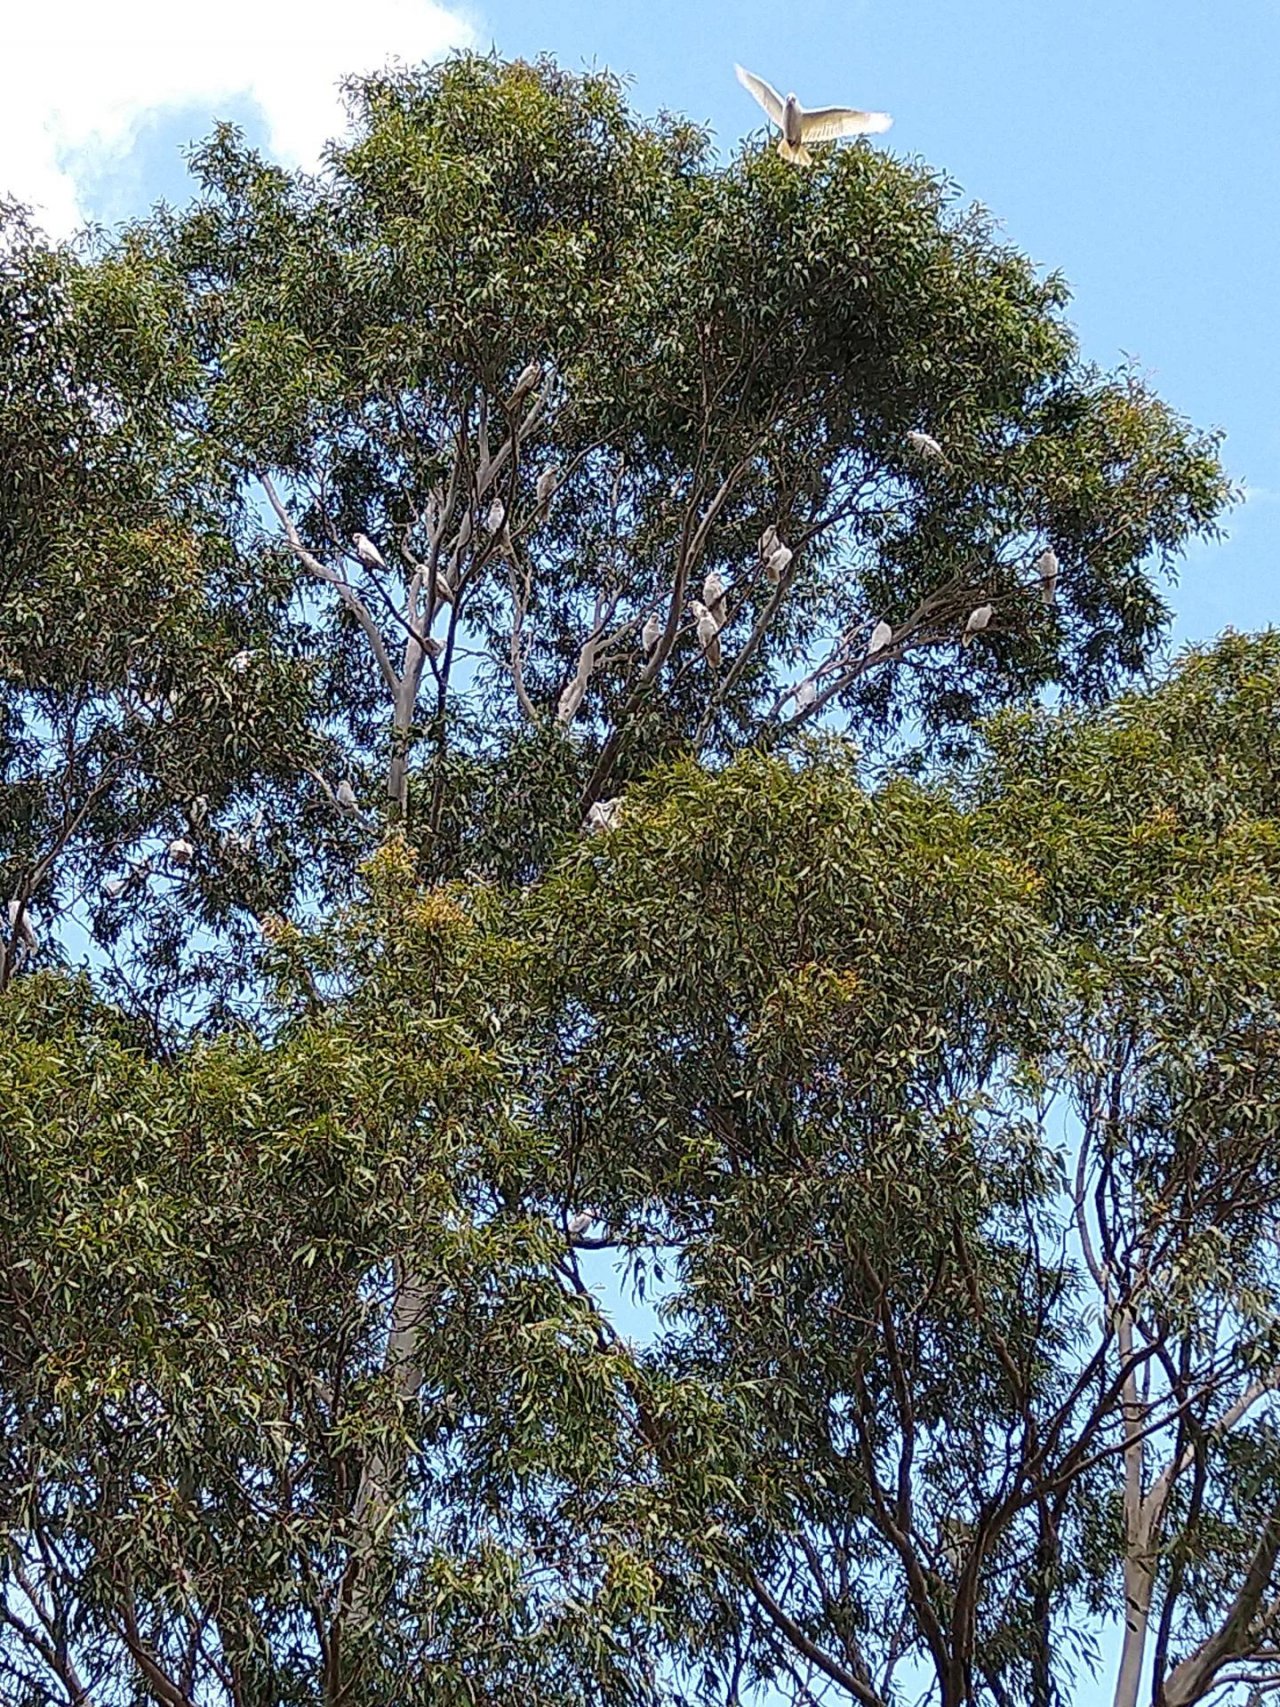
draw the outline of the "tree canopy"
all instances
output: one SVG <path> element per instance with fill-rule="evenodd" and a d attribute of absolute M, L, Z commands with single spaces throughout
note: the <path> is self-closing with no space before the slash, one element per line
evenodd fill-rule
<path fill-rule="evenodd" d="M 281 171 L 223 127 L 191 157 L 198 195 L 103 238 L 54 249 L 10 209 L 0 267 L 0 877 L 12 904 L 0 965 L 0 1407 L 0 1670 L 20 1703 L 579 1703 L 835 1699 L 885 1707 L 928 1689 L 942 1707 L 1069 1700 L 1107 1616 L 1125 1618 L 1116 1707 L 1270 1689 L 1280 1675 L 1277 1474 L 1276 809 L 1280 642 L 1227 636 L 1137 692 L 1163 636 L 1162 580 L 1228 497 L 1215 448 L 1129 373 L 1099 373 L 1078 352 L 1061 279 L 1042 276 L 939 176 L 859 142 L 800 172 L 752 141 L 724 164 L 685 120 L 638 118 L 611 76 L 469 56 L 352 82 L 349 130 L 314 177 Z M 637 1340 L 623 1296 L 657 1311 Z"/>

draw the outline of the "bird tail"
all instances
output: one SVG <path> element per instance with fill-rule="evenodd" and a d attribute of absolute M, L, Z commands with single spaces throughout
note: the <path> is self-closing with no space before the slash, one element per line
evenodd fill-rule
<path fill-rule="evenodd" d="M 785 161 L 806 167 L 815 165 L 813 156 L 803 144 L 793 145 L 784 138 L 780 138 L 777 144 L 778 152 Z"/>
<path fill-rule="evenodd" d="M 966 649 L 973 644 L 976 637 L 976 633 L 966 631 L 961 638 L 961 646 Z"/>
<path fill-rule="evenodd" d="M 707 659 L 712 666 L 718 668 L 721 662 L 721 644 L 717 635 L 709 643 L 705 649 Z"/>
<path fill-rule="evenodd" d="M 1047 581 L 1041 583 L 1040 596 L 1042 604 L 1046 607 L 1052 607 L 1056 601 L 1056 588 Z"/>

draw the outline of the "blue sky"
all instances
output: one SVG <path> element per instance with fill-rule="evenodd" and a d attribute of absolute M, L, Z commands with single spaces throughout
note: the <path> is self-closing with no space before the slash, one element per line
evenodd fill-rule
<path fill-rule="evenodd" d="M 1087 354 L 1105 366 L 1133 357 L 1164 396 L 1199 425 L 1224 428 L 1227 466 L 1249 495 L 1228 519 L 1229 540 L 1193 551 L 1172 594 L 1177 639 L 1206 639 L 1227 624 L 1251 629 L 1276 619 L 1273 588 L 1280 559 L 1280 128 L 1274 116 L 1280 49 L 1280 0 L 1232 0 L 1216 9 L 1199 0 L 1084 0 L 1068 6 L 1009 0 L 907 6 L 883 0 L 810 0 L 809 4 L 769 5 L 760 0 L 495 0 L 451 12 L 422 0 L 365 0 L 354 16 L 326 6 L 223 0 L 224 41 L 206 19 L 195 41 L 151 0 L 117 0 L 111 46 L 88 42 L 80 86 L 69 69 L 76 32 L 17 41 L 19 84 L 28 90 L 22 138 L 0 125 L 0 185 L 59 205 L 58 189 L 32 174 L 30 141 L 43 82 L 65 91 L 52 126 L 64 224 L 73 194 L 80 213 L 112 221 L 185 189 L 179 149 L 218 116 L 234 116 L 267 148 L 302 159 L 341 121 L 332 88 L 340 72 L 469 40 L 517 56 L 549 51 L 570 66 L 600 63 L 631 75 L 640 109 L 675 108 L 711 124 L 726 150 L 761 116 L 732 76 L 735 59 L 812 104 L 839 101 L 891 110 L 896 123 L 882 144 L 946 170 L 1042 266 L 1063 271 L 1075 293 L 1071 312 Z M 275 37 L 302 19 L 306 53 L 279 64 Z M 85 94 L 105 81 L 134 91 L 112 107 Z M 49 14 L 60 29 L 83 0 L 66 0 Z M 262 50 L 244 52 L 241 21 Z"/>

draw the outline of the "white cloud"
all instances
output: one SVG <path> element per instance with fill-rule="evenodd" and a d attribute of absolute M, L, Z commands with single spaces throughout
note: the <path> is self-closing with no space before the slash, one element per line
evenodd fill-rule
<path fill-rule="evenodd" d="M 250 100 L 262 110 L 273 156 L 291 164 L 314 165 L 324 142 L 341 128 L 342 112 L 337 86 L 342 76 L 376 69 L 393 57 L 409 62 L 431 59 L 475 39 L 467 19 L 432 0 L 223 0 L 181 8 L 162 0 L 31 0 L 6 21 L 4 97 L 0 104 L 0 192 L 35 206 L 38 223 L 55 236 L 68 235 L 84 218 L 79 174 L 97 175 L 126 159 L 143 124 L 169 109 L 208 108 L 210 122 L 232 100 Z"/>

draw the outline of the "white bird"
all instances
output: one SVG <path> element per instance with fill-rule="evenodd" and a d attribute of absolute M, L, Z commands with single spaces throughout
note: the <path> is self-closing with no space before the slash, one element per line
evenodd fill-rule
<path fill-rule="evenodd" d="M 712 570 L 706 577 L 704 581 L 702 601 L 715 619 L 718 627 L 723 628 L 727 620 L 727 612 L 725 606 L 725 589 L 722 579 L 716 571 Z"/>
<path fill-rule="evenodd" d="M 987 629 L 994 613 L 992 604 L 984 603 L 972 611 L 968 618 L 961 642 L 964 647 L 970 646 L 977 635 Z"/>
<path fill-rule="evenodd" d="M 367 568 L 386 568 L 386 563 L 379 550 L 364 533 L 358 532 L 351 537 L 359 561 Z"/>
<path fill-rule="evenodd" d="M 873 657 L 887 646 L 892 639 L 893 631 L 891 625 L 883 619 L 876 623 L 871 634 L 867 650 L 867 658 Z"/>
<path fill-rule="evenodd" d="M 511 406 L 515 405 L 534 388 L 541 376 L 541 365 L 536 361 L 530 361 L 521 372 L 517 379 L 511 399 Z"/>
<path fill-rule="evenodd" d="M 593 833 L 609 830 L 613 827 L 622 801 L 620 796 L 610 799 L 593 803 L 587 814 L 584 827 L 588 832 Z"/>
<path fill-rule="evenodd" d="M 570 722 L 585 698 L 586 684 L 576 675 L 561 692 L 557 707 L 557 723 L 564 724 Z"/>
<path fill-rule="evenodd" d="M 945 454 L 939 441 L 928 433 L 918 430 L 911 430 L 905 435 L 906 441 L 924 458 L 936 460 L 943 459 Z"/>
<path fill-rule="evenodd" d="M 497 534 L 502 528 L 506 517 L 505 507 L 501 499 L 495 496 L 488 510 L 485 519 L 486 529 L 490 535 Z"/>
<path fill-rule="evenodd" d="M 15 896 L 8 901 L 8 919 L 10 936 L 16 927 L 20 944 L 28 951 L 33 951 L 36 947 L 36 938 L 24 905 L 23 907 Z"/>
<path fill-rule="evenodd" d="M 536 496 L 538 507 L 537 518 L 539 522 L 545 522 L 549 514 L 551 500 L 559 484 L 559 469 L 557 465 L 551 464 L 544 468 L 538 477 L 536 484 Z"/>
<path fill-rule="evenodd" d="M 696 632 L 699 644 L 712 666 L 719 666 L 721 659 L 721 648 L 719 638 L 719 625 L 713 615 L 701 601 L 691 599 L 689 608 L 696 621 Z"/>
<path fill-rule="evenodd" d="M 254 649 L 243 649 L 233 656 L 230 662 L 231 669 L 237 673 L 243 674 L 247 672 L 251 666 L 256 655 Z"/>
<path fill-rule="evenodd" d="M 1059 561 L 1056 554 L 1052 548 L 1047 548 L 1036 561 L 1036 569 L 1040 582 L 1040 595 L 1042 603 L 1046 606 L 1052 605 L 1055 599 L 1059 572 Z"/>
<path fill-rule="evenodd" d="M 794 699 L 798 711 L 802 712 L 811 708 L 816 704 L 818 697 L 818 691 L 815 682 L 810 678 L 802 682 L 794 691 Z"/>
<path fill-rule="evenodd" d="M 349 779 L 343 778 L 339 783 L 335 792 L 335 798 L 338 805 L 347 810 L 355 810 L 357 805 L 357 798 L 353 787 Z"/>
<path fill-rule="evenodd" d="M 119 878 L 111 878 L 104 883 L 104 892 L 108 899 L 115 900 L 122 895 L 126 887 L 126 880 Z"/>
<path fill-rule="evenodd" d="M 650 614 L 642 629 L 641 634 L 642 645 L 646 656 L 652 653 L 662 635 L 664 626 L 655 612 Z"/>
<path fill-rule="evenodd" d="M 808 166 L 814 163 L 805 143 L 829 141 L 848 136 L 883 133 L 893 122 L 888 114 L 835 106 L 805 110 L 792 92 L 783 100 L 767 81 L 735 65 L 738 79 L 783 133 L 776 146 L 782 158 L 791 163 Z"/>
<path fill-rule="evenodd" d="M 594 1221 L 594 1214 L 590 1211 L 583 1211 L 570 1218 L 567 1224 L 568 1237 L 573 1240 L 584 1234 Z"/>
<path fill-rule="evenodd" d="M 446 568 L 441 566 L 436 569 L 434 591 L 435 599 L 437 606 L 444 603 L 454 604 L 456 595 L 455 590 Z"/>
<path fill-rule="evenodd" d="M 772 581 L 778 583 L 793 560 L 793 551 L 784 544 L 780 544 L 770 557 L 767 564 L 767 571 Z"/>
<path fill-rule="evenodd" d="M 194 798 L 188 810 L 188 819 L 193 826 L 197 826 L 204 822 L 208 811 L 208 798 L 203 794 Z"/>
<path fill-rule="evenodd" d="M 190 864 L 195 852 L 193 844 L 184 837 L 177 837 L 168 844 L 167 851 L 169 858 L 174 865 L 185 866 Z"/>
<path fill-rule="evenodd" d="M 758 542 L 758 552 L 761 562 L 767 564 L 770 559 L 782 543 L 779 537 L 775 526 L 771 524 L 764 530 Z"/>

